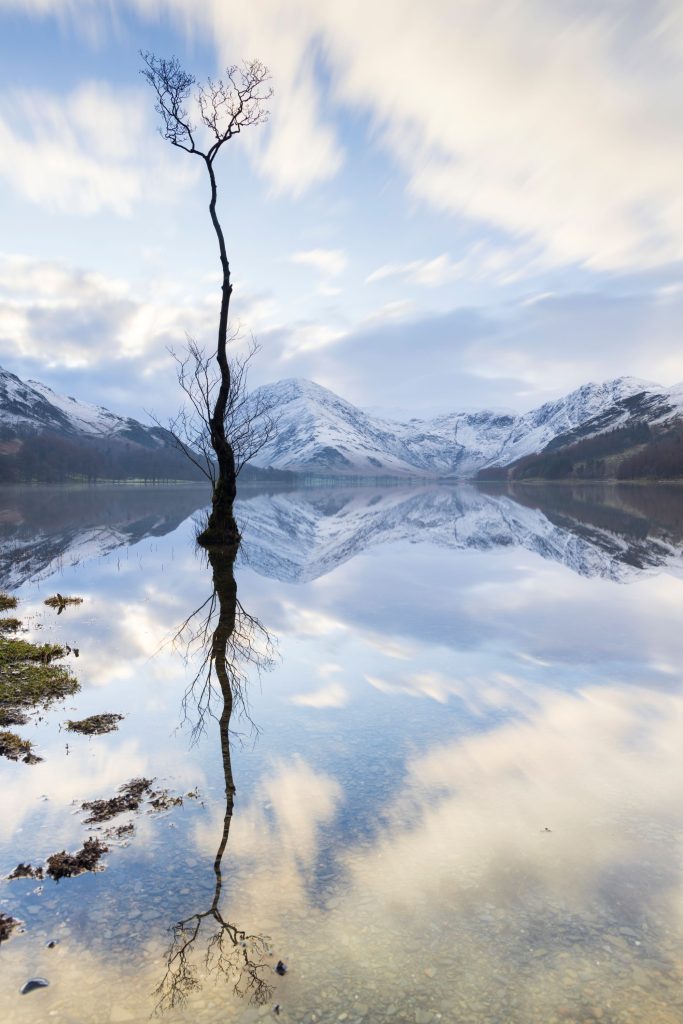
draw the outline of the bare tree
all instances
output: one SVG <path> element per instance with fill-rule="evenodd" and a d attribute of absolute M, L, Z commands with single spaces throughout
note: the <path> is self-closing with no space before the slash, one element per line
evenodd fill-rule
<path fill-rule="evenodd" d="M 220 376 L 216 371 L 215 359 L 190 338 L 182 354 L 169 350 L 176 362 L 176 376 L 187 402 L 167 424 L 153 417 L 159 426 L 169 430 L 175 444 L 209 481 L 214 489 L 218 484 L 219 469 L 212 441 L 210 422 L 220 385 Z M 250 362 L 260 349 L 253 339 L 247 350 L 234 352 L 230 362 L 231 381 L 224 416 L 224 430 L 232 448 L 236 477 L 241 470 L 275 434 L 277 423 L 276 410 L 272 400 L 261 391 L 250 393 L 248 387 L 248 371 Z M 237 331 L 228 335 L 228 344 L 237 339 Z"/>
<path fill-rule="evenodd" d="M 222 290 L 215 361 L 219 371 L 217 387 L 211 390 L 211 403 L 207 417 L 208 436 L 217 467 L 212 483 L 212 507 L 207 526 L 198 539 L 205 546 L 235 546 L 240 539 L 233 513 L 237 472 L 233 441 L 226 427 L 233 386 L 233 373 L 227 351 L 229 336 L 229 312 L 232 289 L 230 268 L 224 234 L 216 210 L 218 193 L 214 165 L 217 156 L 223 145 L 245 128 L 267 121 L 268 113 L 265 105 L 272 94 L 269 71 L 259 60 L 253 60 L 226 68 L 226 79 L 210 80 L 204 85 L 197 85 L 195 78 L 183 70 L 177 58 L 164 59 L 144 50 L 141 54 L 145 65 L 141 72 L 156 94 L 156 110 L 161 119 L 160 134 L 172 145 L 202 159 L 206 167 L 210 184 L 209 214 L 217 238 L 222 275 Z M 200 124 L 194 122 L 187 106 L 194 89 Z M 200 132 L 207 140 L 205 144 L 198 140 Z"/>

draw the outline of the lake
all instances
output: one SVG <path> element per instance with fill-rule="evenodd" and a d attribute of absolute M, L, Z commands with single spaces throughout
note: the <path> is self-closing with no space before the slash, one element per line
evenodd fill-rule
<path fill-rule="evenodd" d="M 42 760 L 34 765 L 0 759 L 0 911 L 22 923 L 1 949 L 0 1019 L 6 1024 L 146 1021 L 243 1022 L 502 1022 L 681 1022 L 683 1008 L 683 489 L 597 486 L 502 489 L 463 487 L 340 487 L 241 492 L 237 513 L 244 539 L 236 561 L 208 559 L 194 544 L 196 520 L 208 493 L 192 487 L 13 488 L 0 491 L 0 587 L 17 594 L 26 639 L 68 645 L 67 664 L 81 690 L 16 727 Z M 50 854 L 78 851 L 92 836 L 107 847 L 97 869 L 71 877 L 6 878 L 20 863 L 44 866 Z M 113 799 L 130 780 L 142 780 L 139 800 L 105 821 L 82 804 Z M 65 721 L 103 713 L 124 715 L 115 732 L 90 736 L 67 731 Z M 49 608 L 42 602 L 56 593 L 84 598 L 80 605 Z M 34 976 L 50 986 L 19 994 Z"/>

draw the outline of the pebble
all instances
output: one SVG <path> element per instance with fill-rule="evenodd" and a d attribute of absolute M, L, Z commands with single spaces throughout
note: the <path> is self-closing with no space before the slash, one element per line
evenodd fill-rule
<path fill-rule="evenodd" d="M 20 990 L 20 994 L 24 995 L 40 988 L 45 988 L 49 986 L 49 982 L 47 979 L 40 977 L 35 977 L 30 979 L 24 984 Z"/>

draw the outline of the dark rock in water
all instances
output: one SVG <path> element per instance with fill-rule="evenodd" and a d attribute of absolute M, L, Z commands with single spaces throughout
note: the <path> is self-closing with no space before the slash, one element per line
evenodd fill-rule
<path fill-rule="evenodd" d="M 46 943 L 46 947 L 50 949 L 55 948 L 56 946 L 59 942 L 59 940 L 51 939 Z"/>
<path fill-rule="evenodd" d="M 40 988 L 44 988 L 49 986 L 49 981 L 41 977 L 34 977 L 27 981 L 20 990 L 20 994 L 24 995 Z"/>
<path fill-rule="evenodd" d="M 277 974 L 281 976 L 285 975 L 287 971 L 287 967 L 282 960 L 278 960 L 276 967 L 274 969 Z"/>

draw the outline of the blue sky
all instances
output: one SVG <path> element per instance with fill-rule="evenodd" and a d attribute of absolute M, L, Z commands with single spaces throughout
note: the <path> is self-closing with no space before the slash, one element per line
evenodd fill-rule
<path fill-rule="evenodd" d="M 216 331 L 218 263 L 207 211 L 207 184 L 199 164 L 158 137 L 152 96 L 139 74 L 141 48 L 178 58 L 201 79 L 229 64 L 257 56 L 271 68 L 274 92 L 269 123 L 231 141 L 220 160 L 220 207 L 235 279 L 234 311 L 246 338 L 253 332 L 262 346 L 252 383 L 305 376 L 376 412 L 407 417 L 483 405 L 527 409 L 586 381 L 630 374 L 671 385 L 683 378 L 680 332 L 683 295 L 683 5 L 679 0 L 576 2 L 536 0 L 372 0 L 260 0 L 258 4 L 233 0 L 0 0 L 0 364 L 65 392 L 140 416 L 146 408 L 163 417 L 178 403 L 168 345 L 180 347 L 188 333 L 210 346 Z"/>

